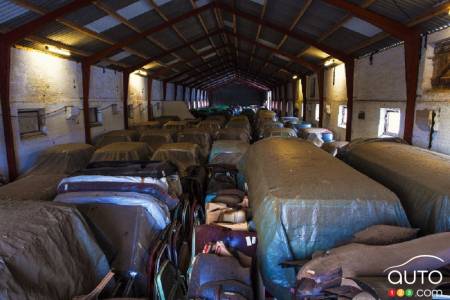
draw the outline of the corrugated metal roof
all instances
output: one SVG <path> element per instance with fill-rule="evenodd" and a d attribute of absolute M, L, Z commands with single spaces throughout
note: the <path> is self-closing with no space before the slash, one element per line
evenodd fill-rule
<path fill-rule="evenodd" d="M 49 39 L 83 51 L 94 53 L 111 46 L 100 39 L 104 37 L 112 42 L 120 42 L 136 34 L 135 30 L 124 24 L 94 5 L 88 5 L 61 18 L 99 33 L 99 39 L 56 22 L 51 22 L 35 32 L 36 36 Z M 288 29 L 298 14 L 304 7 L 306 0 L 217 0 L 259 18 L 266 3 L 266 10 L 263 19 Z M 316 40 L 337 26 L 347 12 L 318 0 L 314 0 L 293 30 Z M 162 24 L 164 20 L 148 0 L 97 0 L 99 7 L 103 4 L 124 18 L 140 31 L 149 29 Z M 256 46 L 240 39 L 238 61 L 244 68 L 256 73 L 260 72 L 266 76 L 277 71 L 277 67 L 268 65 L 261 71 L 267 59 L 280 68 L 290 68 L 290 72 L 310 72 L 302 66 L 290 63 L 283 55 L 273 55 L 268 49 Z M 357 18 L 352 18 L 322 41 L 327 46 L 346 52 L 350 49 L 358 48 L 379 32 L 377 28 Z M 376 0 L 367 9 L 401 22 L 406 23 L 425 12 L 442 1 L 438 0 Z M 165 48 L 171 49 L 184 44 L 183 39 L 189 41 L 206 34 L 196 15 L 175 24 L 182 38 L 170 26 L 150 36 Z M 41 16 L 8 0 L 0 0 L 0 27 L 4 32 L 15 28 Z M 170 19 L 192 11 L 194 6 L 198 7 L 211 3 L 212 0 L 194 0 L 195 6 L 188 0 L 154 0 L 164 16 Z M 315 55 L 308 45 L 289 36 L 282 45 L 281 51 L 295 55 L 308 49 L 303 58 L 317 64 L 321 62 L 323 54 Z M 139 53 L 149 57 L 162 53 L 161 47 L 146 39 L 142 39 L 127 46 Z M 253 40 L 257 36 L 258 24 L 237 15 L 236 20 L 238 34 Z M 446 14 L 442 14 L 418 25 L 423 33 L 450 26 L 450 17 Z M 284 34 L 262 25 L 260 42 L 274 49 L 282 40 Z M 358 50 L 354 54 L 359 56 L 382 49 L 398 42 L 395 38 L 389 37 Z M 73 0 L 24 0 L 44 11 L 51 11 Z M 112 57 L 128 64 L 142 63 L 142 58 L 130 53 L 119 51 Z M 201 16 L 209 32 L 217 29 L 217 20 L 212 10 L 201 12 Z M 227 30 L 233 30 L 233 14 L 223 9 L 221 13 Z M 203 53 L 212 51 L 209 39 L 205 39 L 192 45 L 196 49 L 206 49 Z M 196 56 L 188 46 L 174 53 L 187 60 Z M 216 35 L 211 38 L 216 46 L 222 47 L 224 43 L 222 36 Z M 235 49 L 220 49 L 218 55 L 235 56 Z M 171 63 L 177 58 L 173 55 L 166 55 L 160 62 Z M 43 47 L 38 43 L 26 42 L 21 43 L 29 47 Z M 252 65 L 248 66 L 249 54 L 254 52 L 257 57 L 253 59 Z M 204 61 L 199 58 L 192 60 L 192 64 L 205 65 Z M 277 72 L 277 79 L 290 76 L 285 72 Z M 357 5 L 362 5 L 365 0 L 346 0 Z M 229 35 L 230 47 L 234 47 L 235 38 Z M 209 61 L 217 60 L 218 57 L 210 55 Z M 177 70 L 190 69 L 180 65 Z"/>

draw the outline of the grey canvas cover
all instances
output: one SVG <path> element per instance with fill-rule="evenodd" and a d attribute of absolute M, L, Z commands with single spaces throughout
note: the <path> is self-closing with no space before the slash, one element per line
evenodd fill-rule
<path fill-rule="evenodd" d="M 129 142 L 136 141 L 139 139 L 139 135 L 138 131 L 134 130 L 115 130 L 106 133 L 100 137 L 96 143 L 96 147 L 99 148 L 108 145 L 112 143 L 123 142 Z"/>
<path fill-rule="evenodd" d="M 158 121 L 147 121 L 143 122 L 137 123 L 132 126 L 132 128 L 136 130 L 140 133 L 141 133 L 147 130 L 156 129 L 161 128 L 162 124 Z"/>
<path fill-rule="evenodd" d="M 161 145 L 174 142 L 172 135 L 172 134 L 173 133 L 168 130 L 157 129 L 155 130 L 148 130 L 142 133 L 140 137 L 140 142 L 143 142 L 149 145 L 150 149 L 153 154 Z"/>
<path fill-rule="evenodd" d="M 412 226 L 422 229 L 418 234 L 428 234 L 438 232 L 450 231 L 450 156 L 440 154 L 402 143 L 380 139 L 371 139 L 371 140 L 351 142 L 344 150 L 343 157 L 350 165 L 378 181 L 396 193 L 405 209 Z"/>
<path fill-rule="evenodd" d="M 92 157 L 91 162 L 106 161 L 118 161 L 149 160 L 151 156 L 151 150 L 149 146 L 145 143 L 139 142 L 119 142 L 107 145 L 101 148 L 97 149 Z"/>
<path fill-rule="evenodd" d="M 299 130 L 298 136 L 304 139 L 307 139 L 311 137 L 312 136 L 317 136 L 321 138 L 322 133 L 331 133 L 331 131 L 325 128 L 303 128 Z"/>
<path fill-rule="evenodd" d="M 266 128 L 264 131 L 264 136 L 265 138 L 272 137 L 289 137 L 296 138 L 297 136 L 297 134 L 294 129 L 290 128 Z"/>
<path fill-rule="evenodd" d="M 233 165 L 238 166 L 242 158 L 245 154 L 250 146 L 249 143 L 237 140 L 218 140 L 213 143 L 209 158 L 209 164 L 229 164 Z"/>
<path fill-rule="evenodd" d="M 201 165 L 200 150 L 199 146 L 197 144 L 189 143 L 172 143 L 163 145 L 153 154 L 152 160 L 163 161 L 169 161 L 177 166 L 179 172 L 182 177 L 187 176 L 187 169 L 192 166 L 197 166 Z"/>
<path fill-rule="evenodd" d="M 53 199 L 56 194 L 56 188 L 59 182 L 65 177 L 86 167 L 95 149 L 93 146 L 85 144 L 61 144 L 49 148 L 41 153 L 35 165 L 26 173 L 17 180 L 0 188 L 0 200 L 40 200 L 49 201 Z"/>
<path fill-rule="evenodd" d="M 70 299 L 77 295 L 89 293 L 109 271 L 109 266 L 106 258 L 94 238 L 88 226 L 79 212 L 73 208 L 56 204 L 31 201 L 18 202 L 14 201 L 1 201 L 0 206 L 0 267 L 0 299 L 4 300 L 31 299 Z"/>
<path fill-rule="evenodd" d="M 310 257 L 316 250 L 327 250 L 351 238 L 354 233 L 374 224 L 382 224 L 410 226 L 404 211 L 396 195 L 376 182 L 307 142 L 297 139 L 267 138 L 252 145 L 245 156 L 244 168 L 249 190 L 249 200 L 259 238 L 258 253 L 258 262 L 265 285 L 279 299 L 289 299 L 289 287 L 295 286 L 295 272 L 293 268 L 284 269 L 279 265 L 282 261 L 305 259 Z"/>
<path fill-rule="evenodd" d="M 174 129 L 178 131 L 181 130 L 185 129 L 187 126 L 188 125 L 186 121 L 169 121 L 163 125 L 163 128 L 166 129 Z"/>
<path fill-rule="evenodd" d="M 239 128 L 224 128 L 220 130 L 219 131 L 216 137 L 217 140 L 240 140 L 248 143 L 250 140 L 250 134 L 247 130 Z"/>
<path fill-rule="evenodd" d="M 206 161 L 208 157 L 211 147 L 211 136 L 209 132 L 203 129 L 197 128 L 189 128 L 177 133 L 177 142 L 184 142 L 197 144 L 199 146 L 201 155 L 202 161 Z"/>

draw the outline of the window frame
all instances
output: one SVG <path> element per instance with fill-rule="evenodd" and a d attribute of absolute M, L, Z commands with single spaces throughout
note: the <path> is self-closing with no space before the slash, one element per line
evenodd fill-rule
<path fill-rule="evenodd" d="M 44 129 L 45 125 L 45 109 L 43 108 L 32 108 L 30 109 L 18 109 L 17 111 L 18 123 L 19 133 L 21 138 L 24 138 L 37 136 L 46 135 L 46 134 L 43 129 Z M 35 116 L 37 123 L 37 130 L 22 132 L 22 129 L 20 124 L 21 120 L 21 118 L 25 118 L 25 116 L 21 116 L 21 114 L 26 114 L 26 113 L 30 114 L 31 113 L 36 113 L 37 115 Z"/>

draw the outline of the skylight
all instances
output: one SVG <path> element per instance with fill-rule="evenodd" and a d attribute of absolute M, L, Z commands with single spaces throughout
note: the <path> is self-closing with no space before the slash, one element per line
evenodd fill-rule
<path fill-rule="evenodd" d="M 372 37 L 382 31 L 381 29 L 367 22 L 355 17 L 353 17 L 343 24 L 343 27 L 366 36 L 368 37 Z"/>

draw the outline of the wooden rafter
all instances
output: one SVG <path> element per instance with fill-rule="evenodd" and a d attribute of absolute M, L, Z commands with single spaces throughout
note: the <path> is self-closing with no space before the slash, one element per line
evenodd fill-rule
<path fill-rule="evenodd" d="M 156 26 L 138 33 L 132 35 L 117 43 L 115 43 L 109 47 L 103 50 L 98 52 L 87 58 L 87 62 L 90 64 L 94 64 L 104 58 L 112 55 L 121 49 L 147 36 L 163 30 L 175 24 L 202 12 L 211 8 L 212 8 L 213 4 L 211 3 L 181 15 L 170 20 L 165 21 L 160 24 Z"/>
<path fill-rule="evenodd" d="M 259 17 L 260 20 L 263 20 L 266 12 L 267 4 L 268 0 L 264 0 L 261 11 Z M 254 44 L 252 48 L 252 49 L 248 63 L 248 70 L 253 61 L 253 55 L 254 55 L 256 50 L 256 46 Z M 256 42 L 259 38 L 262 30 L 262 25 L 260 24 L 258 24 L 257 31 L 255 36 L 255 40 Z"/>

